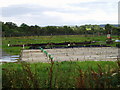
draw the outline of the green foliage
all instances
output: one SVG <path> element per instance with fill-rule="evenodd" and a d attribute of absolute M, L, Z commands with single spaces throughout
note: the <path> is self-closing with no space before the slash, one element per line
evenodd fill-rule
<path fill-rule="evenodd" d="M 2 65 L 2 72 L 3 76 L 2 79 L 2 84 L 3 88 L 51 88 L 49 87 L 54 88 L 118 88 L 119 86 L 118 74 L 119 67 L 118 67 L 116 62 L 106 61 L 97 61 L 99 62 L 93 61 L 74 62 L 69 62 L 63 61 L 65 62 L 54 62 L 53 64 L 49 63 L 34 63 L 32 64 L 23 62 L 19 63 L 6 63 Z"/>
<path fill-rule="evenodd" d="M 105 25 L 105 30 L 104 27 L 100 27 L 99 25 L 89 25 L 73 26 L 51 26 L 41 27 L 36 25 L 32 26 L 30 26 L 24 23 L 19 26 L 18 27 L 15 23 L 9 22 L 5 22 L 7 23 L 2 22 L 2 32 L 3 30 L 2 35 L 5 37 L 11 37 L 15 36 L 13 37 L 26 36 L 34 36 L 49 35 L 72 35 L 76 34 L 81 35 L 89 35 L 87 34 L 93 35 L 97 35 L 99 34 L 104 35 L 108 33 L 113 33 L 114 35 L 118 35 L 119 31 L 120 31 L 120 27 L 116 27 L 112 25 L 108 24 Z"/>

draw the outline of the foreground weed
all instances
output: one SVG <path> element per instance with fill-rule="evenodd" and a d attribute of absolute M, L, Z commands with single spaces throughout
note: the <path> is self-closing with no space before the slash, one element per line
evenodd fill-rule
<path fill-rule="evenodd" d="M 94 64 L 95 65 L 97 63 L 93 62 L 65 62 L 67 61 L 61 62 L 55 62 L 51 61 L 51 63 L 42 63 L 30 64 L 24 62 L 12 64 L 14 63 L 9 63 L 3 64 L 3 69 L 2 67 L 3 75 L 3 88 L 119 88 L 120 86 L 120 79 L 119 81 L 120 75 L 119 62 L 117 62 L 117 64 L 114 63 L 116 62 L 108 62 L 104 63 L 105 65 L 99 64 L 93 67 L 92 66 L 88 66 L 88 63 L 92 65 Z M 114 66 L 113 64 L 118 65 L 117 67 L 112 67 Z M 113 63 L 109 67 L 108 66 L 111 63 Z M 109 68 L 106 68 L 106 66 L 107 64 L 107 67 Z"/>

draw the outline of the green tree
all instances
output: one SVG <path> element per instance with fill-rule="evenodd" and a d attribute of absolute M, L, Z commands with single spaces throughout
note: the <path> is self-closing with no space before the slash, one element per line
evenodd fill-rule
<path fill-rule="evenodd" d="M 106 23 L 105 28 L 106 34 L 109 34 L 107 33 L 111 34 L 112 26 L 113 25 L 107 24 Z"/>

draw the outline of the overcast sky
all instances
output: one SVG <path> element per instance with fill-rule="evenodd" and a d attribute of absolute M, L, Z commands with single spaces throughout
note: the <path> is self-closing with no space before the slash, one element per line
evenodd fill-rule
<path fill-rule="evenodd" d="M 105 23 L 113 24 L 117 24 L 118 22 L 118 3 L 120 0 L 0 0 L 0 20 L 4 22 L 8 22 L 8 21 L 16 23 L 18 25 L 25 23 L 29 25 L 34 25 L 45 26 L 50 25 L 54 26 L 69 25 L 75 25 L 94 24 L 107 24 Z"/>

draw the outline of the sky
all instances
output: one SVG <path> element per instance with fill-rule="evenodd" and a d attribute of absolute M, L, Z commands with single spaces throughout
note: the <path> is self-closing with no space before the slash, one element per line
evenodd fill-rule
<path fill-rule="evenodd" d="M 118 24 L 118 3 L 120 0 L 0 0 L 0 21 L 7 22 L 12 22 L 17 24 L 18 26 L 22 24 L 23 23 L 25 23 L 29 25 L 48 26 L 60 26 L 67 25 L 72 26 L 76 25 L 95 24 Z"/>

